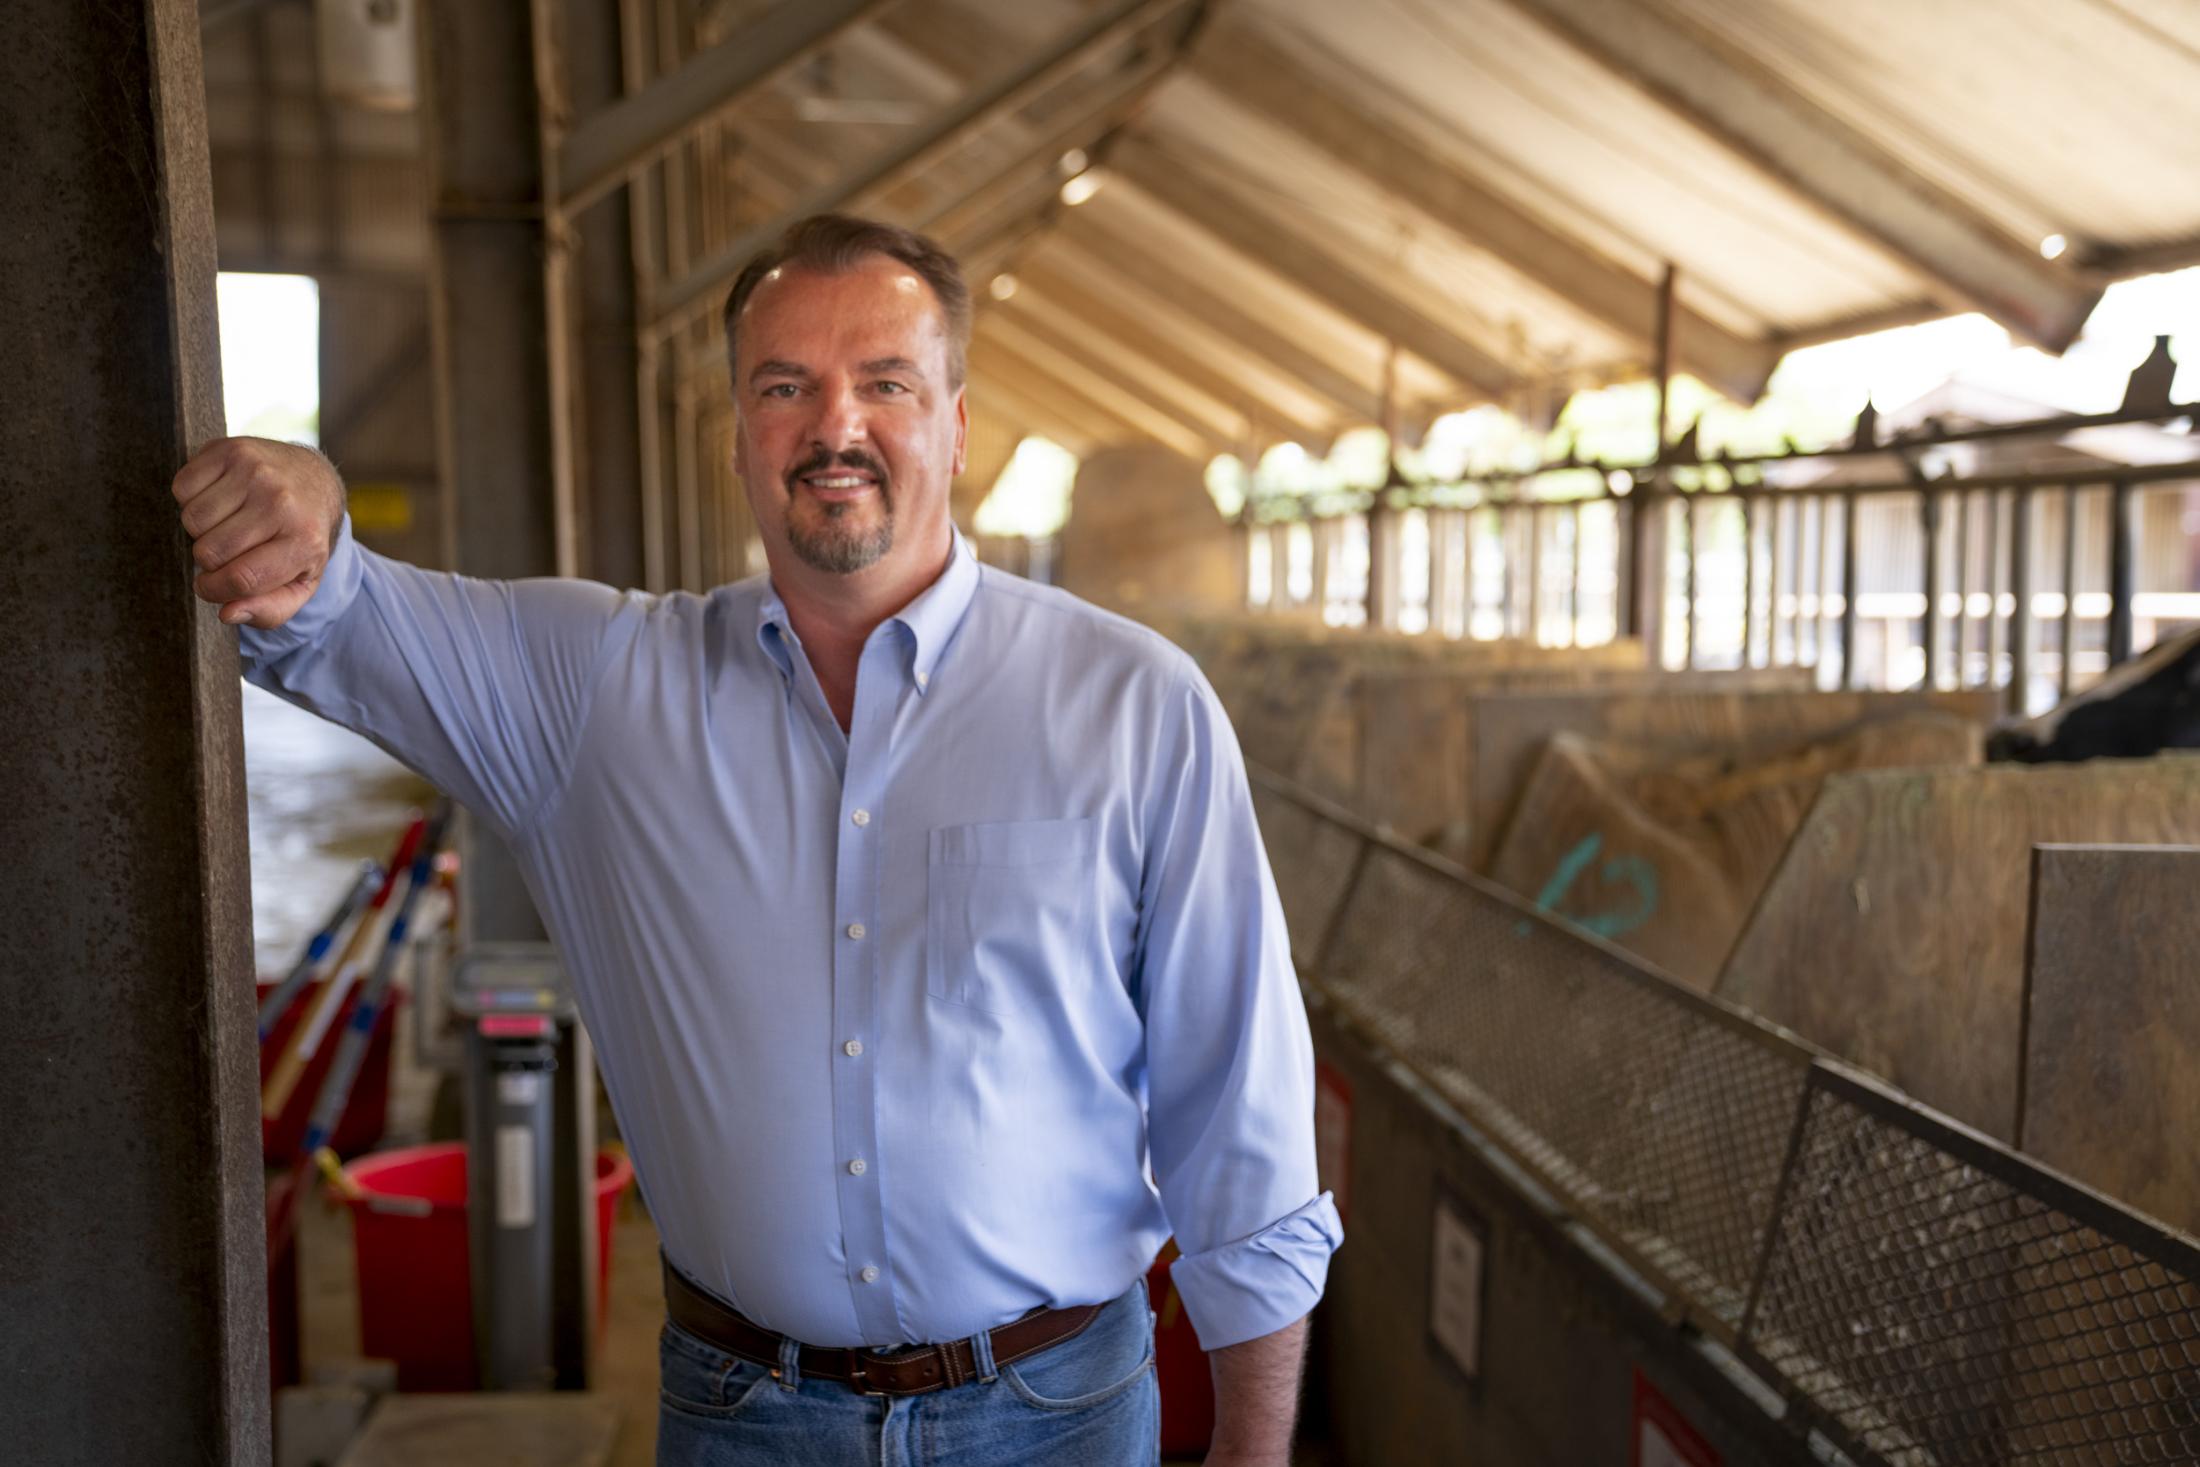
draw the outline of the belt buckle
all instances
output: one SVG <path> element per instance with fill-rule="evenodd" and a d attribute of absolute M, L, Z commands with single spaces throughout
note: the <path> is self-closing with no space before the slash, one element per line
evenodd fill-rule
<path fill-rule="evenodd" d="M 853 1393 L 861 1398 L 882 1394 L 870 1387 L 864 1364 L 866 1351 L 860 1347 L 850 1352 L 850 1375 L 849 1384 Z"/>

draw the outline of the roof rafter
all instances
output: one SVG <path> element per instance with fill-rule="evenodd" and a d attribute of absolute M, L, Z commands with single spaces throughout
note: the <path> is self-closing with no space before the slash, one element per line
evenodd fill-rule
<path fill-rule="evenodd" d="M 1193 62 L 1193 74 L 1228 100 L 1293 132 L 1375 185 L 1555 293 L 1647 352 L 1656 340 L 1660 289 L 1529 214 L 1401 128 L 1346 100 L 1375 84 L 1359 77 L 1321 75 L 1242 21 L 1206 40 Z M 1746 340 L 1683 306 L 1675 319 L 1675 348 L 1681 364 L 1744 403 L 1759 396 L 1780 354 L 1767 342 Z"/>
<path fill-rule="evenodd" d="M 1164 150 L 1145 137 L 1124 138 L 1110 156 L 1110 169 L 1173 212 L 1206 231 L 1238 253 L 1337 309 L 1340 313 L 1426 361 L 1470 389 L 1494 398 L 1514 387 L 1516 378 L 1507 366 L 1393 294 L 1376 280 L 1329 254 L 1238 189 L 1223 166 L 1189 144 L 1173 139 Z"/>
<path fill-rule="evenodd" d="M 1110 374 L 1078 361 L 1027 330 L 991 314 L 981 326 L 981 339 L 1100 407 L 1136 430 L 1137 435 L 1159 442 L 1197 462 L 1230 450 L 1232 445 L 1202 425 L 1182 419 L 1175 412 L 1158 408 L 1118 383 Z"/>
<path fill-rule="evenodd" d="M 583 121 L 564 137 L 556 152 L 559 212 L 574 214 L 670 149 L 696 128 L 777 77 L 796 62 L 892 0 L 782 0 L 775 7 L 667 75 Z"/>
<path fill-rule="evenodd" d="M 1119 0 L 1055 39 L 1036 56 L 963 99 L 943 108 L 909 137 L 878 152 L 839 177 L 798 199 L 777 217 L 743 233 L 662 289 L 653 303 L 652 324 L 661 331 L 675 326 L 700 304 L 727 288 L 747 261 L 794 222 L 809 215 L 843 209 L 930 164 L 981 129 L 1021 107 L 1160 14 L 1178 7 L 1185 0 Z"/>
<path fill-rule="evenodd" d="M 1042 299 L 1040 292 L 1019 290 L 1016 299 L 998 308 L 998 314 L 1023 331 L 1103 375 L 1151 406 L 1236 442 L 1256 433 L 1252 415 L 1229 393 L 1219 395 L 1167 372 L 1151 359 L 1057 303 Z"/>
<path fill-rule="evenodd" d="M 1180 270 L 1154 254 L 1149 247 L 1091 217 L 1079 216 L 1055 236 L 1051 247 L 1068 251 L 1090 278 L 1122 280 L 1227 339 L 1336 406 L 1340 416 L 1362 422 L 1380 422 L 1383 406 L 1374 389 L 1331 361 L 1317 355 L 1270 324 L 1234 306 L 1208 284 L 1186 278 Z"/>
<path fill-rule="evenodd" d="M 1151 327 L 1054 267 L 1028 264 L 1017 271 L 1019 303 L 1029 292 L 1065 311 L 1087 329 L 1105 335 L 1153 365 L 1158 370 L 1219 401 L 1233 405 L 1257 427 L 1283 437 L 1311 436 L 1325 426 L 1281 407 L 1274 400 L 1229 377 L 1223 370 Z"/>
<path fill-rule="evenodd" d="M 2054 264 L 1827 113 L 1779 77 L 1643 0 L 1508 0 L 1608 70 L 1636 85 L 1793 189 L 1875 239 L 1964 307 L 1977 309 L 2029 341 L 2058 353 L 2075 339 L 2101 292 L 2070 270 Z"/>

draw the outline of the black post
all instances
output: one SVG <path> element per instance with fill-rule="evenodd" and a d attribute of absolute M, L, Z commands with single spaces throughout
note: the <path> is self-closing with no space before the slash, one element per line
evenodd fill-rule
<path fill-rule="evenodd" d="M 2014 492 L 2011 532 L 2011 582 L 2014 604 L 2010 625 L 2011 668 L 2007 709 L 2016 716 L 2023 717 L 2028 711 L 2033 648 L 2036 634 L 2032 603 L 2033 593 L 2032 562 L 2033 558 L 2034 504 L 2033 490 L 2020 488 Z"/>
<path fill-rule="evenodd" d="M 2064 491 L 2064 511 L 2061 580 L 2064 602 L 2060 626 L 2060 663 L 2058 671 L 2059 697 L 2067 699 L 2073 692 L 2077 634 L 2076 600 L 2077 592 L 2077 545 L 2080 526 L 2081 491 L 2075 485 Z"/>
<path fill-rule="evenodd" d="M 1860 685 L 1857 673 L 1858 615 L 1857 605 L 1860 582 L 1860 564 L 1857 552 L 1857 534 L 1859 519 L 1859 498 L 1854 495 L 1844 495 L 1843 499 L 1842 578 L 1842 608 L 1840 620 L 1840 644 L 1842 659 L 1842 686 L 1853 689 Z"/>
<path fill-rule="evenodd" d="M 2110 566 L 2109 587 L 2110 601 L 2107 642 L 2108 663 L 2112 667 L 2129 660 L 2134 653 L 2132 604 L 2136 571 L 2136 521 L 2133 513 L 2134 501 L 2131 483 L 2120 481 L 2112 484 L 2110 498 Z"/>
<path fill-rule="evenodd" d="M 216 263 L 197 6 L 189 0 L 21 0 L 8 10 L 9 84 L 0 95 L 0 214 L 0 336 L 14 347 L 0 363 L 0 599 L 7 621 L 0 662 L 15 714 L 0 721 L 0 839 L 11 863 L 0 904 L 8 945 L 0 996 L 0 1460 L 51 1467 L 190 1462 L 242 1467 L 269 1461 L 266 1268 L 237 640 L 191 592 L 189 550 L 168 485 L 189 452 L 225 431 L 214 296 Z"/>
<path fill-rule="evenodd" d="M 1937 687 L 1938 651 L 1943 623 L 1941 604 L 1942 580 L 1939 546 L 1942 512 L 1941 497 L 1938 491 L 1927 489 L 1920 494 L 1920 521 L 1923 543 L 1923 580 L 1925 607 L 1921 630 L 1923 657 L 1922 689 L 1931 690 Z"/>

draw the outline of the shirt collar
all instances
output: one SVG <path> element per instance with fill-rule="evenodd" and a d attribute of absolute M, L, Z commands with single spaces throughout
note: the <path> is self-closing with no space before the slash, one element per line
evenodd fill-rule
<path fill-rule="evenodd" d="M 920 692 L 927 692 L 932 675 L 968 611 L 980 579 L 980 568 L 972 548 L 959 530 L 951 529 L 952 541 L 949 562 L 939 577 L 888 620 L 903 627 L 910 639 L 912 648 L 911 674 Z M 756 633 L 759 644 L 785 677 L 792 677 L 793 665 L 789 644 L 797 642 L 782 598 L 767 578 L 759 607 Z"/>

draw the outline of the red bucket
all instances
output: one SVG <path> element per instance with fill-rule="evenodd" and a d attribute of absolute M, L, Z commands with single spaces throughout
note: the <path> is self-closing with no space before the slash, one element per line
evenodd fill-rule
<path fill-rule="evenodd" d="M 353 1213 L 363 1354 L 395 1361 L 402 1391 L 469 1391 L 479 1387 L 472 1326 L 467 1216 L 467 1153 L 464 1143 L 444 1143 L 371 1154 L 347 1165 L 346 1173 L 366 1195 L 346 1200 Z M 613 1223 L 617 1199 L 633 1179 L 631 1163 L 622 1152 L 603 1151 L 595 1158 L 599 1323 L 607 1309 Z"/>

